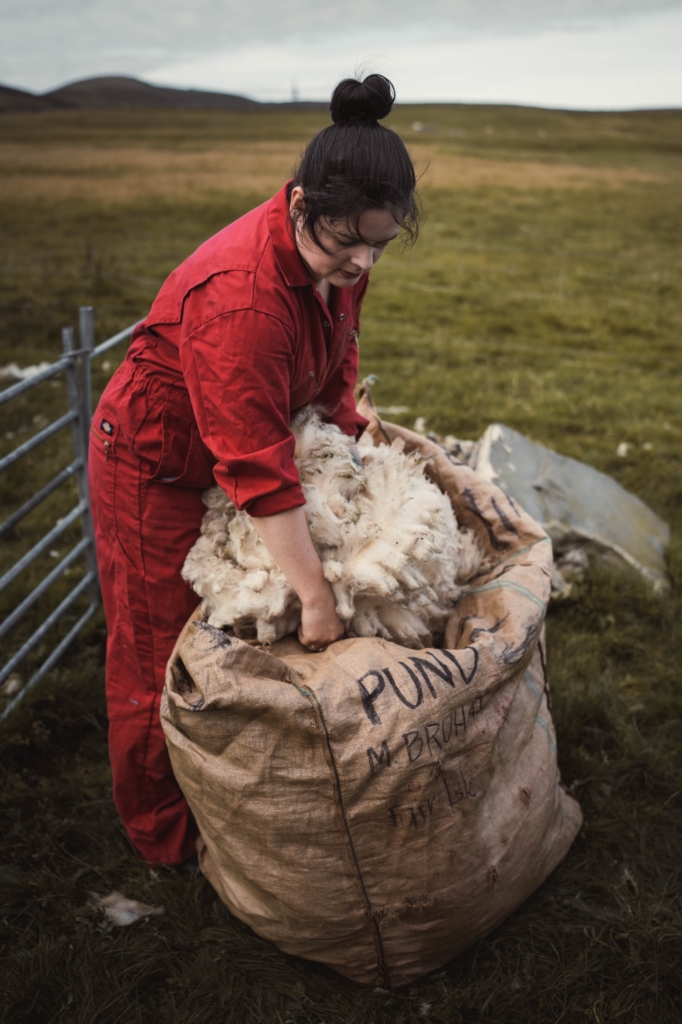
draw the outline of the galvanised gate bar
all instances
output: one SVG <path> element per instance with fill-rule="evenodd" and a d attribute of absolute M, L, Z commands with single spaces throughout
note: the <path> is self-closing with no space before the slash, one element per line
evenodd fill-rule
<path fill-rule="evenodd" d="M 0 544 L 4 541 L 21 521 L 69 480 L 75 478 L 77 489 L 77 503 L 0 577 L 0 593 L 17 580 L 37 558 L 50 550 L 55 542 L 75 523 L 80 521 L 82 537 L 45 577 L 25 595 L 0 625 L 0 640 L 5 646 L 15 627 L 59 578 L 82 557 L 85 562 L 85 573 L 21 646 L 9 656 L 0 669 L 0 687 L 13 674 L 31 652 L 43 642 L 69 608 L 84 594 L 88 595 L 89 605 L 77 621 L 57 643 L 6 707 L 0 717 L 7 718 L 24 696 L 56 663 L 99 607 L 100 596 L 87 475 L 88 438 L 92 413 L 92 361 L 131 337 L 135 323 L 95 347 L 94 341 L 94 308 L 87 306 L 79 309 L 79 336 L 77 345 L 73 327 L 62 328 L 62 356 L 51 365 L 0 392 L 0 407 L 46 382 L 64 376 L 69 410 L 41 429 L 30 438 L 0 458 L 0 472 L 5 471 L 59 432 L 70 426 L 73 460 L 29 498 L 0 525 Z"/>

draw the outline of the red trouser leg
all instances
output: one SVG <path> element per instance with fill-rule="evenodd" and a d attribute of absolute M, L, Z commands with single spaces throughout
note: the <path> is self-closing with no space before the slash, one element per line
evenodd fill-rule
<path fill-rule="evenodd" d="M 108 437 L 94 427 L 90 447 L 90 484 L 103 602 L 108 627 L 106 683 L 114 801 L 133 844 L 146 861 L 170 864 L 183 862 L 195 852 L 196 827 L 184 797 L 174 778 L 159 717 L 159 709 L 167 662 L 180 631 L 199 601 L 180 573 L 187 552 L 198 536 L 204 509 L 199 490 L 172 486 L 148 480 L 137 457 L 126 446 L 114 420 Z"/>

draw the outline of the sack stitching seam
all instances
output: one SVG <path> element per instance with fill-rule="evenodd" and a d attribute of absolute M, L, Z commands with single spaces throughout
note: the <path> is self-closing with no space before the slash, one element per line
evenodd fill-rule
<path fill-rule="evenodd" d="M 337 788 L 339 809 L 349 844 L 353 860 L 373 931 L 377 958 L 377 964 L 384 983 L 388 983 L 388 973 L 386 967 L 381 933 L 373 911 L 371 903 L 352 838 L 343 800 L 340 777 L 331 745 L 330 738 L 322 708 L 315 693 L 311 689 L 297 687 L 301 693 L 311 697 L 317 707 L 331 761 Z"/>

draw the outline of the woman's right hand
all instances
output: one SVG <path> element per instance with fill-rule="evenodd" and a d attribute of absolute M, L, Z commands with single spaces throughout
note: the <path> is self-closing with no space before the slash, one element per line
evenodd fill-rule
<path fill-rule="evenodd" d="M 318 595 L 302 603 L 301 622 L 298 632 L 299 639 L 302 644 L 312 650 L 323 650 L 330 644 L 344 636 L 345 626 L 336 613 L 334 596 L 330 585 L 325 580 L 325 586 Z"/>

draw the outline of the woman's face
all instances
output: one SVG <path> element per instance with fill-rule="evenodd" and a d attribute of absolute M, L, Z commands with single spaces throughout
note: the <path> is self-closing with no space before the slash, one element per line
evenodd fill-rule
<path fill-rule="evenodd" d="M 305 232 L 296 227 L 296 242 L 298 250 L 313 280 L 318 284 L 324 279 L 337 288 L 352 287 L 382 256 L 389 242 L 398 236 L 399 226 L 388 209 L 375 209 L 363 212 L 358 223 L 358 232 L 366 242 L 359 241 L 349 226 L 340 222 L 331 224 L 323 217 L 317 224 L 317 235 L 327 251 L 316 245 Z M 302 206 L 303 189 L 298 186 L 291 191 L 290 212 Z"/>

